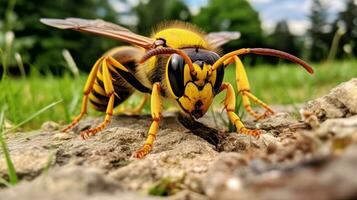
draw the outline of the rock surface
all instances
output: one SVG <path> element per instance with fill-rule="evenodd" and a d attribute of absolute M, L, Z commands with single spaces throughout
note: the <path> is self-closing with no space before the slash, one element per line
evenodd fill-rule
<path fill-rule="evenodd" d="M 306 108 L 308 110 L 315 114 L 320 120 L 324 120 L 332 118 L 336 118 L 347 117 L 357 114 L 357 78 L 355 78 L 350 81 L 341 84 L 335 88 L 328 94 L 318 99 L 308 102 Z"/>
<path fill-rule="evenodd" d="M 70 197 L 74 199 L 167 199 L 171 200 L 188 199 L 200 200 L 208 199 L 357 199 L 357 182 L 354 176 L 357 165 L 357 85 L 357 78 L 348 82 L 340 85 L 325 96 L 305 104 L 303 122 L 286 113 L 280 113 L 258 122 L 246 121 L 247 127 L 263 129 L 265 133 L 259 138 L 239 134 L 223 132 L 223 128 L 213 131 L 218 134 L 215 146 L 197 131 L 193 133 L 183 127 L 171 113 L 166 113 L 152 152 L 142 160 L 131 160 L 131 154 L 143 144 L 151 120 L 149 115 L 137 116 L 115 116 L 109 127 L 100 133 L 86 141 L 80 139 L 78 133 L 82 130 L 100 123 L 100 119 L 90 119 L 82 121 L 69 135 L 57 132 L 58 126 L 52 122 L 44 124 L 41 130 L 25 133 L 7 134 L 7 142 L 13 162 L 21 181 L 18 185 L 10 188 L 0 187 L 0 199 L 62 199 Z M 0 176 L 7 179 L 6 161 L 1 153 L 0 158 Z M 316 119 L 317 126 L 312 126 L 311 119 Z M 153 195 L 171 195 L 164 198 Z M 208 116 L 203 122 L 211 122 Z"/>

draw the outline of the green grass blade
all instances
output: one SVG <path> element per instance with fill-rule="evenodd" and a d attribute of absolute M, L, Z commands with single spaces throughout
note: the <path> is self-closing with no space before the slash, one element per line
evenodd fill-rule
<path fill-rule="evenodd" d="M 3 128 L 5 115 L 4 113 L 4 109 L 3 108 L 0 114 L 0 145 L 6 161 L 8 169 L 8 173 L 11 186 L 12 185 L 14 185 L 18 183 L 18 179 L 15 168 L 12 161 L 8 150 L 7 145 L 3 136 L 4 132 L 4 126 Z"/>
<path fill-rule="evenodd" d="M 26 119 L 10 129 L 6 130 L 5 133 L 10 132 L 17 129 L 18 128 L 23 125 L 27 123 L 37 116 L 51 108 L 56 105 L 62 102 L 64 100 L 59 100 L 59 101 L 52 103 L 46 106 L 30 116 Z"/>

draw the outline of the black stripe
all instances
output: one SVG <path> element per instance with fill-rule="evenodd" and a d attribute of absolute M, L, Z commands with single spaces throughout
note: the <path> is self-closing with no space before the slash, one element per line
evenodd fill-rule
<path fill-rule="evenodd" d="M 141 83 L 131 72 L 127 72 L 122 70 L 118 68 L 114 68 L 117 73 L 119 73 L 122 78 L 126 81 L 133 87 L 139 91 L 145 93 L 151 93 L 151 89 L 148 88 Z"/>
<path fill-rule="evenodd" d="M 122 85 L 115 81 L 112 81 L 114 88 L 115 92 L 119 95 L 121 94 L 119 93 L 129 93 L 131 89 Z M 97 82 L 100 87 L 105 91 L 104 84 L 101 80 L 97 79 Z M 115 83 L 117 84 L 114 84 Z"/>
<path fill-rule="evenodd" d="M 133 92 L 132 88 L 124 86 L 118 83 L 118 81 L 113 81 L 114 89 L 115 93 L 121 98 L 116 100 L 118 104 L 122 102 L 128 98 Z M 99 99 L 99 100 L 104 102 L 107 104 L 109 100 L 109 97 L 99 94 L 98 92 L 93 89 L 92 91 L 93 95 Z M 100 80 L 97 77 L 96 81 L 99 87 L 101 87 L 104 91 L 104 83 Z M 121 77 L 118 78 L 121 79 Z M 116 80 L 118 80 L 117 78 Z"/>
<path fill-rule="evenodd" d="M 101 88 L 105 91 L 105 89 L 103 81 L 102 81 L 98 78 L 97 77 L 96 81 L 100 87 Z"/>
<path fill-rule="evenodd" d="M 97 109 L 95 110 L 102 111 L 106 111 L 107 105 L 108 102 L 107 101 L 105 105 L 101 104 L 97 104 L 99 103 L 92 101 L 94 100 L 89 99 L 90 103 L 94 105 Z"/>
<path fill-rule="evenodd" d="M 121 102 L 128 98 L 133 92 L 132 90 L 119 90 L 116 88 L 115 87 L 115 92 L 120 98 L 120 102 Z"/>
<path fill-rule="evenodd" d="M 121 83 L 120 85 L 120 81 L 126 81 L 122 79 L 120 75 L 119 76 L 117 72 L 113 72 L 109 69 L 110 72 L 112 77 L 115 80 L 112 80 L 112 83 L 114 87 L 115 91 L 117 91 L 117 88 L 123 88 L 127 89 L 127 87 L 122 85 Z M 96 80 L 99 86 L 105 91 L 105 89 L 103 81 L 98 78 Z M 103 75 L 102 77 L 104 78 Z"/>
<path fill-rule="evenodd" d="M 91 92 L 93 95 L 101 101 L 106 102 L 109 100 L 109 97 L 103 95 L 98 92 L 93 88 L 93 90 Z"/>

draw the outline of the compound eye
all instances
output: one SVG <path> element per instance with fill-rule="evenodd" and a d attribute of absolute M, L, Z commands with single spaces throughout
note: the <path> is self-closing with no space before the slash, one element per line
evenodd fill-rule
<path fill-rule="evenodd" d="M 217 94 L 219 91 L 223 81 L 224 75 L 224 68 L 225 70 L 223 63 L 221 66 L 217 68 L 216 73 L 216 80 L 213 88 L 214 94 Z"/>
<path fill-rule="evenodd" d="M 171 88 L 176 97 L 180 97 L 183 96 L 184 92 L 184 70 L 185 62 L 183 58 L 177 54 L 173 54 L 169 60 L 168 67 L 168 77 Z"/>

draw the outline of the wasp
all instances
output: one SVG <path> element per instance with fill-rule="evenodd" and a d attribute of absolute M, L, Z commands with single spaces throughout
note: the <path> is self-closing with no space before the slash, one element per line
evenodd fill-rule
<path fill-rule="evenodd" d="M 207 111 L 211 105 L 215 96 L 225 90 L 224 107 L 231 122 L 235 125 L 237 132 L 258 137 L 262 132 L 257 129 L 249 129 L 245 127 L 241 120 L 235 112 L 236 95 L 231 83 L 223 82 L 225 68 L 231 64 L 235 64 L 236 81 L 238 92 L 242 97 L 244 107 L 248 113 L 258 120 L 266 117 L 275 113 L 270 107 L 251 93 L 247 75 L 239 56 L 247 54 L 253 54 L 273 56 L 289 60 L 300 65 L 312 74 L 313 70 L 310 66 L 300 59 L 287 53 L 273 49 L 257 48 L 242 48 L 220 56 L 219 49 L 222 45 L 238 37 L 237 32 L 215 32 L 206 34 L 194 25 L 182 22 L 174 22 L 163 25 L 150 37 L 139 35 L 121 26 L 98 19 L 91 20 L 76 18 L 69 18 L 65 19 L 40 19 L 43 24 L 62 29 L 68 29 L 95 34 L 129 43 L 133 46 L 123 46 L 115 48 L 107 52 L 96 61 L 90 72 L 83 91 L 82 107 L 79 115 L 62 131 L 66 132 L 75 126 L 86 113 L 88 101 L 95 110 L 106 112 L 104 121 L 96 127 L 81 132 L 81 136 L 85 139 L 96 134 L 105 128 L 110 123 L 114 107 L 118 106 L 136 91 L 149 95 L 151 100 L 151 110 L 152 122 L 150 126 L 145 144 L 137 151 L 133 153 L 133 158 L 143 158 L 152 150 L 154 141 L 157 135 L 163 110 L 162 102 L 164 98 L 174 100 L 184 115 L 193 119 L 201 118 Z M 251 109 L 251 101 L 265 109 L 264 113 L 259 113 Z M 135 112 L 139 113 L 148 97 L 136 107 Z"/>

